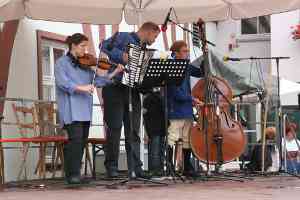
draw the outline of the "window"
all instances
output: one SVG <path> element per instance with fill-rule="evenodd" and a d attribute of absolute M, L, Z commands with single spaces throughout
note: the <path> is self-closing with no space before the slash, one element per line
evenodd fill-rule
<path fill-rule="evenodd" d="M 244 19 L 241 20 L 241 33 L 242 35 L 259 34 L 269 34 L 270 32 L 270 16 L 259 16 L 261 17 L 256 17 L 252 18 Z"/>
<path fill-rule="evenodd" d="M 62 44 L 54 41 L 46 40 L 42 40 L 42 69 L 42 86 L 43 100 L 47 100 L 51 101 L 55 100 L 55 87 L 54 70 L 54 66 L 57 59 L 65 54 L 67 50 L 67 46 L 66 44 Z"/>
<path fill-rule="evenodd" d="M 57 59 L 66 53 L 68 48 L 64 41 L 64 36 L 52 33 L 42 31 L 38 31 L 38 73 L 39 79 L 38 83 L 39 93 L 39 99 L 51 101 L 55 101 L 55 87 L 54 70 L 54 66 Z"/>
<path fill-rule="evenodd" d="M 55 88 L 54 67 L 55 63 L 57 59 L 66 53 L 68 48 L 64 41 L 65 41 L 65 36 L 63 36 L 52 33 L 41 31 L 37 31 L 37 45 L 38 49 L 37 53 L 38 61 L 38 93 L 39 99 L 49 101 L 55 101 Z M 52 148 L 46 148 L 46 165 L 48 165 L 52 159 Z M 49 134 L 53 134 L 53 131 L 45 129 L 43 129 L 43 134 L 45 135 Z"/>

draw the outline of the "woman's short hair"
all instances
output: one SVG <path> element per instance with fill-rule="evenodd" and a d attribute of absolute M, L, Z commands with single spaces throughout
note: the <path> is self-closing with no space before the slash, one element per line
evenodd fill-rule
<path fill-rule="evenodd" d="M 177 40 L 179 41 L 175 41 L 170 48 L 170 51 L 175 52 L 179 52 L 182 47 L 187 47 L 187 43 L 186 42 L 182 40 Z"/>
<path fill-rule="evenodd" d="M 274 127 L 267 127 L 265 130 L 266 139 L 271 140 L 275 139 L 276 133 L 276 128 Z"/>
<path fill-rule="evenodd" d="M 294 131 L 296 131 L 297 127 L 297 124 L 295 123 L 289 123 L 286 127 L 286 132 L 285 130 L 286 134 L 293 130 Z"/>

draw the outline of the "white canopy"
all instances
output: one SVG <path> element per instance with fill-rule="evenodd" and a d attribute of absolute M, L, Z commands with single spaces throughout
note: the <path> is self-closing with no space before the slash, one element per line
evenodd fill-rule
<path fill-rule="evenodd" d="M 291 93 L 300 93 L 300 84 L 295 82 L 284 79 L 281 79 L 280 82 L 280 95 L 283 95 Z"/>
<path fill-rule="evenodd" d="M 281 104 L 284 105 L 297 105 L 298 103 L 298 95 L 300 92 L 300 84 L 284 79 L 281 79 L 280 84 L 280 88 Z"/>
<path fill-rule="evenodd" d="M 69 0 L 65 1 L 59 0 L 0 0 L 0 22 L 16 19 L 20 19 L 26 16 L 33 19 L 82 23 L 101 24 L 119 24 L 122 18 L 123 13 L 128 24 L 136 24 L 140 21 L 153 21 L 159 24 L 163 23 L 166 15 L 170 7 L 175 8 L 176 17 L 174 13 L 170 16 L 173 20 L 177 17 L 178 22 L 182 23 L 196 21 L 200 16 L 206 21 L 211 21 L 224 20 L 230 17 L 234 19 L 238 19 L 271 14 L 294 10 L 300 8 L 300 0 Z"/>

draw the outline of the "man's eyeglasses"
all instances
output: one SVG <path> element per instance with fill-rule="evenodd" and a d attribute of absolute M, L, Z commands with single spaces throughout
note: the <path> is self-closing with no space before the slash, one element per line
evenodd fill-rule
<path fill-rule="evenodd" d="M 179 52 L 187 53 L 191 52 L 187 49 L 186 50 L 182 50 Z"/>

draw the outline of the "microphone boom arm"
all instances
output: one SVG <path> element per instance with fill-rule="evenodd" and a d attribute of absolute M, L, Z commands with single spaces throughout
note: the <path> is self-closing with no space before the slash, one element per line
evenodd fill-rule
<path fill-rule="evenodd" d="M 240 58 L 236 58 L 224 56 L 223 60 L 226 61 L 235 61 L 250 60 L 270 60 L 285 59 L 290 59 L 290 57 L 281 57 L 283 56 L 279 57 L 250 57 Z"/>
<path fill-rule="evenodd" d="M 168 21 L 176 25 L 182 29 L 183 30 L 191 34 L 192 35 L 197 36 L 195 37 L 200 37 L 194 33 L 190 30 L 182 26 L 174 21 L 170 19 L 168 19 Z M 205 41 L 205 42 L 215 47 L 216 45 L 208 40 Z"/>

